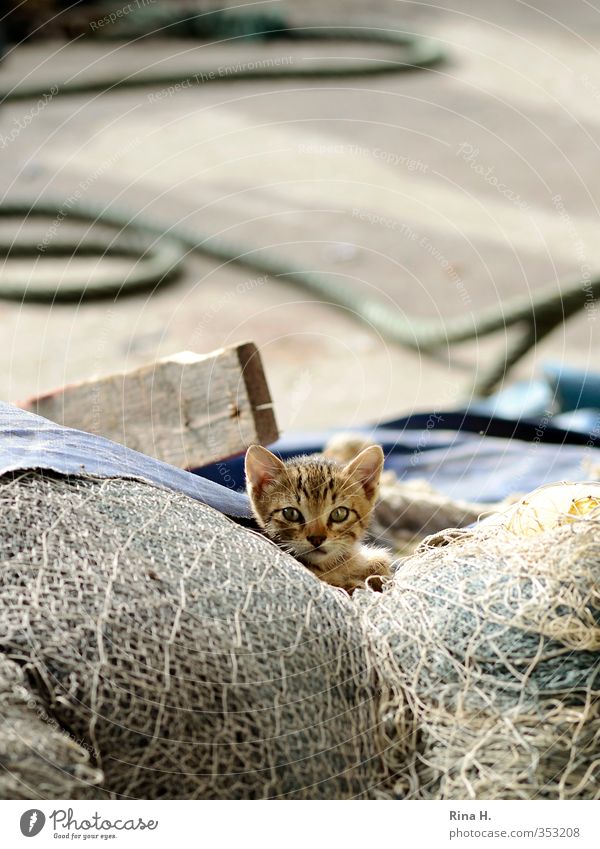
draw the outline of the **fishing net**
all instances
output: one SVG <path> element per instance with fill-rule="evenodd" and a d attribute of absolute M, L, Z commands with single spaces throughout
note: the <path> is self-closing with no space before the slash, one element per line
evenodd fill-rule
<path fill-rule="evenodd" d="M 388 722 L 410 707 L 420 737 L 415 795 L 420 798 L 464 799 L 595 798 L 600 797 L 600 626 L 600 521 L 587 519 L 527 537 L 520 537 L 502 527 L 440 534 L 425 541 L 396 574 L 392 585 L 376 602 L 359 595 L 370 634 L 374 665 L 389 683 Z M 387 753 L 390 766 L 403 769 L 392 747 Z"/>
<path fill-rule="evenodd" d="M 47 712 L 72 739 L 83 738 L 94 755 L 93 764 L 103 773 L 96 786 L 116 795 L 141 798 L 349 797 L 369 793 L 385 772 L 376 731 L 378 704 L 375 675 L 351 599 L 317 581 L 301 566 L 263 538 L 195 500 L 145 484 L 120 479 L 96 480 L 28 472 L 0 482 L 0 508 L 3 516 L 0 547 L 0 646 L 6 657 L 17 662 Z M 18 731 L 7 724 L 0 752 L 19 742 Z M 58 784 L 48 795 L 76 797 L 75 788 Z M 56 749 L 56 763 L 67 769 L 67 759 Z M 45 753 L 31 740 L 32 756 Z"/>
<path fill-rule="evenodd" d="M 69 798 L 95 798 L 101 794 L 94 787 L 102 779 L 99 770 L 93 766 L 89 744 L 84 740 L 77 740 L 59 725 L 56 719 L 49 715 L 41 700 L 26 685 L 24 672 L 18 664 L 0 655 L 0 767 L 0 799 Z"/>
<path fill-rule="evenodd" d="M 0 479 L 0 636 L 0 795 L 10 798 L 39 797 L 232 798 L 592 798 L 600 795 L 597 754 L 600 737 L 598 690 L 600 527 L 593 518 L 522 539 L 499 527 L 431 537 L 403 562 L 383 594 L 359 590 L 352 598 L 322 583 L 265 539 L 189 497 L 130 480 L 68 477 L 27 471 Z"/>

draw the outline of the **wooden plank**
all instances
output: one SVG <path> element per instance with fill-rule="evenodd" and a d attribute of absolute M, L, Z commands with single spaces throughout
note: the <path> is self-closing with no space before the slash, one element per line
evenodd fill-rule
<path fill-rule="evenodd" d="M 272 403 L 259 352 L 253 343 L 244 343 L 202 355 L 191 352 L 180 352 L 130 372 L 112 375 L 67 386 L 53 392 L 23 402 L 19 406 L 61 424 L 103 436 L 181 468 L 193 468 L 221 460 L 245 450 L 252 443 L 267 444 L 278 438 Z"/>

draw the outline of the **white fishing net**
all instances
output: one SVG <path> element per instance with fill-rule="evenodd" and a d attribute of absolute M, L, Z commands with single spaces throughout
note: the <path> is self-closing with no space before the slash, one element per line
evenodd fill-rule
<path fill-rule="evenodd" d="M 0 794 L 5 798 L 71 798 L 101 796 L 148 798 L 594 798 L 600 795 L 597 752 L 600 739 L 598 689 L 600 524 L 591 519 L 521 540 L 500 527 L 433 538 L 402 563 L 385 593 L 359 591 L 351 598 L 321 582 L 263 538 L 192 499 L 147 484 L 118 479 L 65 478 L 37 471 L 0 478 L 0 651 Z"/>
<path fill-rule="evenodd" d="M 427 539 L 397 572 L 390 588 L 376 601 L 359 595 L 373 654 L 372 663 L 390 686 L 388 713 L 390 720 L 405 712 L 408 700 L 419 739 L 414 795 L 420 798 L 529 799 L 596 798 L 600 796 L 600 652 L 600 521 L 588 519 L 523 538 L 499 526 L 477 531 L 455 531 Z M 401 767 L 395 756 L 392 765 Z"/>
<path fill-rule="evenodd" d="M 101 780 L 101 773 L 93 766 L 88 744 L 84 740 L 78 741 L 58 724 L 57 720 L 49 714 L 41 701 L 26 684 L 24 672 L 18 664 L 0 656 L 0 767 L 0 799 L 62 798 L 93 798 L 100 794 L 94 786 Z"/>
<path fill-rule="evenodd" d="M 307 570 L 263 539 L 195 500 L 140 483 L 123 480 L 66 479 L 30 471 L 0 484 L 0 508 L 3 517 L 0 546 L 0 649 L 18 664 L 46 710 L 73 739 L 83 738 L 95 755 L 91 762 L 103 772 L 98 786 L 117 795 L 145 798 L 345 797 L 369 793 L 385 772 L 376 737 L 378 703 L 375 677 L 351 600 L 314 579 Z M 17 734 L 9 723 L 0 749 L 9 751 Z M 48 795 L 69 796 L 62 787 Z M 56 762 L 66 767 L 66 761 L 57 750 Z"/>

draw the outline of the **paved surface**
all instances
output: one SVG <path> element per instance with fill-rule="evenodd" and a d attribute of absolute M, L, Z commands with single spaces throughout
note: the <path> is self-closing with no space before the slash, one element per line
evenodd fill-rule
<path fill-rule="evenodd" d="M 446 44 L 450 59 L 442 68 L 403 75 L 330 81 L 245 82 L 184 88 L 171 95 L 152 88 L 88 97 L 55 98 L 32 116 L 32 103 L 14 103 L 0 111 L 1 154 L 0 191 L 111 202 L 174 224 L 180 220 L 243 245 L 263 246 L 385 299 L 410 316 L 447 318 L 600 269 L 599 171 L 600 109 L 600 13 L 584 2 L 533 4 L 453 1 L 434 6 L 380 1 L 370 3 L 369 20 L 437 36 Z M 502 334 L 428 357 L 388 345 L 342 310 L 314 302 L 288 284 L 252 279 L 246 272 L 192 257 L 181 280 L 152 295 L 71 307 L 21 306 L 0 301 L 3 335 L 0 398 L 14 400 L 74 380 L 136 366 L 180 349 L 206 350 L 250 338 L 261 346 L 281 428 L 360 423 L 420 409 L 448 407 L 467 397 L 475 372 L 506 346 Z M 148 67 L 211 68 L 253 61 L 306 62 L 306 55 L 354 55 L 358 47 L 284 45 L 199 48 L 195 43 L 159 39 L 126 46 L 116 43 L 39 41 L 14 52 L 0 70 L 2 87 L 27 76 L 50 82 L 71 76 Z M 563 360 L 596 369 L 597 314 L 589 310 L 555 333 L 521 363 L 514 376 L 532 377 L 546 359 Z M 326 13 L 366 21 L 363 2 L 330 3 Z M 298 20 L 323 18 L 322 2 L 285 3 Z M 1 272 L 26 279 L 36 271 L 28 263 L 12 261 Z M 72 262 L 65 274 L 94 273 L 94 269 Z M 25 115 L 32 118 L 15 134 Z"/>

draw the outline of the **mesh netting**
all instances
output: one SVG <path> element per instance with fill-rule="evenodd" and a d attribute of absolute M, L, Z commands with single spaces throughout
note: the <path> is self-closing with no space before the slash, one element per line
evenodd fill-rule
<path fill-rule="evenodd" d="M 375 666 L 390 685 L 389 721 L 409 702 L 420 736 L 417 797 L 454 799 L 595 798 L 600 797 L 600 663 L 600 521 L 584 520 L 530 537 L 518 537 L 501 527 L 474 532 L 456 531 L 427 540 L 396 574 L 392 587 L 375 603 L 360 595 L 371 634 Z"/>
<path fill-rule="evenodd" d="M 67 478 L 30 472 L 1 479 L 0 592 L 0 763 L 4 768 L 0 792 L 5 798 L 30 797 L 73 798 L 104 794 L 142 798 L 396 798 L 592 798 L 600 795 L 597 755 L 600 732 L 598 690 L 600 526 L 591 519 L 522 540 L 499 527 L 428 540 L 401 566 L 384 594 L 360 591 L 351 598 L 321 582 L 263 538 L 189 498 L 134 481 Z"/>
<path fill-rule="evenodd" d="M 84 740 L 77 741 L 50 716 L 38 697 L 26 686 L 24 672 L 17 663 L 0 656 L 0 787 L 0 799 L 69 798 L 96 798 L 101 794 L 95 786 L 101 779 L 101 773 L 92 764 L 93 754 Z"/>
<path fill-rule="evenodd" d="M 315 580 L 304 568 L 262 538 L 194 500 L 144 484 L 122 480 L 64 479 L 29 472 L 0 485 L 1 533 L 0 648 L 19 664 L 50 714 L 71 736 L 86 739 L 104 776 L 100 786 L 116 794 L 140 798 L 345 797 L 365 793 L 382 779 L 385 770 L 374 730 L 377 718 L 377 691 L 352 601 Z"/>

